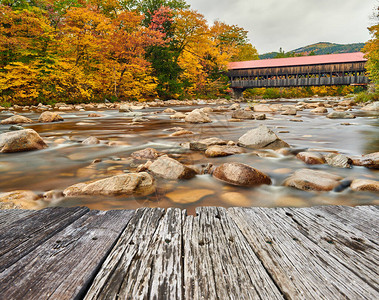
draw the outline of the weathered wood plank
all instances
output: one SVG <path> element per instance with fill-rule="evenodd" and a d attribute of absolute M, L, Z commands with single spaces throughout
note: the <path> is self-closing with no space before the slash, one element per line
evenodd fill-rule
<path fill-rule="evenodd" d="M 368 238 L 373 237 L 377 237 L 379 234 L 379 226 L 378 224 L 379 210 L 371 206 L 367 207 L 364 206 L 360 207 L 334 206 L 320 206 L 310 208 L 313 212 L 317 213 L 322 216 L 326 217 L 330 217 L 334 218 L 338 220 L 343 224 L 348 224 L 353 227 L 354 227 L 363 233 L 366 233 Z"/>
<path fill-rule="evenodd" d="M 109 211 L 105 212 L 91 211 L 74 222 L 66 228 L 53 236 L 0 274 L 0 293 L 2 299 L 72 299 L 77 298 L 83 294 L 94 277 L 101 264 L 134 213 L 134 211 Z"/>
<path fill-rule="evenodd" d="M 272 214 L 273 209 L 251 208 L 232 208 L 228 211 L 246 237 L 254 250 L 281 290 L 287 298 L 314 299 L 379 299 L 378 292 L 319 246 L 297 230 L 285 219 L 278 218 Z"/>
<path fill-rule="evenodd" d="M 88 291 L 84 299 L 144 299 L 148 298 L 149 288 L 149 278 L 141 278 L 140 273 L 146 271 L 140 268 L 142 267 L 146 268 L 146 262 L 141 258 L 148 259 L 144 255 L 149 248 L 155 246 L 151 244 L 154 239 L 154 233 L 158 230 L 159 224 L 164 215 L 164 209 L 152 209 L 144 208 L 138 209 L 113 249 L 105 261 Z M 136 289 L 142 294 L 133 293 Z"/>
<path fill-rule="evenodd" d="M 205 207 L 197 209 L 197 217 L 188 216 L 183 229 L 184 249 L 184 291 L 185 299 L 284 299 L 267 272 L 234 222 L 228 215 L 224 208 L 212 208 Z"/>
<path fill-rule="evenodd" d="M 353 273 L 374 288 L 379 290 L 379 281 L 377 265 L 376 264 L 379 260 L 379 250 L 376 244 L 367 239 L 365 234 L 348 224 L 344 224 L 335 219 L 334 216 L 324 217 L 319 214 L 319 212 L 309 208 L 299 209 L 284 208 L 282 209 L 269 210 L 272 217 L 284 220 L 292 225 L 294 229 L 305 236 L 320 247 L 330 255 L 337 260 Z M 355 214 L 351 214 L 351 218 L 355 218 Z"/>
<path fill-rule="evenodd" d="M 34 213 L 39 212 L 37 211 L 30 210 L 14 209 L 7 209 L 5 210 L 0 210 L 0 228 L 8 225 Z"/>
<path fill-rule="evenodd" d="M 47 208 L 40 211 L 24 217 L 17 222 L 12 223 L 0 228 L 0 272 L 7 268 L 29 253 L 42 243 L 54 235 L 85 214 L 89 212 L 89 208 L 74 207 L 72 208 Z"/>

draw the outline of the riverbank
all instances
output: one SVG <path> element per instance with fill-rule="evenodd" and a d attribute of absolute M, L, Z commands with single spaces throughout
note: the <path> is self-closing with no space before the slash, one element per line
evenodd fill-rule
<path fill-rule="evenodd" d="M 22 123 L 23 128 L 35 130 L 46 145 L 42 150 L 10 153 L 1 153 L 0 172 L 2 180 L 0 186 L 3 207 L 41 208 L 49 206 L 68 206 L 85 205 L 93 209 L 134 209 L 142 206 L 157 207 L 176 207 L 185 208 L 192 212 L 196 206 L 310 206 L 327 204 L 344 205 L 377 204 L 377 192 L 371 190 L 377 188 L 379 178 L 377 170 L 379 145 L 378 136 L 378 108 L 374 104 L 357 106 L 352 100 L 340 98 L 308 98 L 299 100 L 266 100 L 256 103 L 222 100 L 202 101 L 159 101 L 144 103 L 110 103 L 75 105 L 58 104 L 54 107 L 40 105 L 36 107 L 24 107 L 16 106 L 11 109 L 3 109 L 0 115 L 1 121 L 17 116 L 28 118 L 31 123 Z M 258 128 L 269 140 L 268 144 L 251 145 L 241 142 L 241 138 L 250 131 Z M 235 164 L 246 175 L 245 182 L 231 182 L 224 173 L 225 164 Z M 99 191 L 101 184 L 108 185 L 116 180 L 131 182 L 127 190 Z M 64 121 L 48 122 L 40 116 L 44 111 L 57 113 Z M 304 172 L 317 182 L 312 186 L 297 183 L 296 176 L 304 177 Z M 253 170 L 240 166 L 241 162 L 259 171 L 270 179 L 262 183 Z M 167 178 L 159 171 L 172 165 L 167 172 L 171 174 L 175 169 L 177 178 Z M 8 133 L 12 124 L 1 124 L 0 129 L 2 134 Z M 320 176 L 331 178 L 320 187 Z M 96 181 L 89 186 L 82 184 L 89 181 Z M 85 191 L 77 192 L 79 183 Z M 352 185 L 354 180 L 367 180 L 359 182 Z M 146 183 L 141 186 L 141 179 Z"/>

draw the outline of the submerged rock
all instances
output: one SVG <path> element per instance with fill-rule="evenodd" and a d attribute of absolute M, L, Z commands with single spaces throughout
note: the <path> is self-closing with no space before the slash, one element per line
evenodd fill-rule
<path fill-rule="evenodd" d="M 249 166 L 241 163 L 224 163 L 216 168 L 213 172 L 213 177 L 219 180 L 233 185 L 242 186 L 246 186 L 251 187 L 260 185 L 265 184 L 271 184 L 271 180 L 269 176 L 260 171 Z"/>
<path fill-rule="evenodd" d="M 171 158 L 167 156 L 162 156 L 155 160 L 149 167 L 149 171 L 153 173 L 154 175 L 165 179 L 169 179 L 173 180 L 178 179 L 190 179 L 196 176 L 196 171 L 182 164 L 176 160 Z"/>
<path fill-rule="evenodd" d="M 211 145 L 213 146 L 209 146 L 205 152 L 205 155 L 208 157 L 220 157 L 232 155 L 236 154 L 240 154 L 245 153 L 245 150 L 242 148 L 237 146 L 221 145 Z"/>
<path fill-rule="evenodd" d="M 181 130 L 174 132 L 169 136 L 174 137 L 186 135 L 190 135 L 195 134 L 191 131 L 185 130 Z"/>
<path fill-rule="evenodd" d="M 192 111 L 185 117 L 185 121 L 191 123 L 208 123 L 212 122 L 208 115 L 200 109 L 196 109 Z"/>
<path fill-rule="evenodd" d="M 285 186 L 293 187 L 301 190 L 310 191 L 331 191 L 340 184 L 342 177 L 329 173 L 322 171 L 307 169 L 298 170 L 288 178 L 287 178 L 283 184 Z"/>
<path fill-rule="evenodd" d="M 38 121 L 42 123 L 55 122 L 62 121 L 64 120 L 59 114 L 52 112 L 46 111 L 42 113 L 39 118 Z"/>
<path fill-rule="evenodd" d="M 133 173 L 118 175 L 103 179 L 81 183 L 76 184 L 67 188 L 63 192 L 64 196 L 89 195 L 129 195 L 133 194 L 142 195 L 148 195 L 155 192 L 155 182 L 153 177 L 149 174 L 145 172 L 139 173 Z"/>
<path fill-rule="evenodd" d="M 37 132 L 32 129 L 24 129 L 26 130 L 21 130 L 0 134 L 0 152 L 6 153 L 27 151 L 44 149 L 48 147 L 41 137 L 39 136 Z"/>
<path fill-rule="evenodd" d="M 166 194 L 165 196 L 171 200 L 173 202 L 183 204 L 187 204 L 196 202 L 200 201 L 203 197 L 208 196 L 214 194 L 214 191 L 206 189 L 178 189 L 173 191 Z"/>
<path fill-rule="evenodd" d="M 287 143 L 283 141 L 271 130 L 264 125 L 261 125 L 257 128 L 253 129 L 249 131 L 239 138 L 238 143 L 239 146 L 255 149 L 267 148 L 270 149 L 277 149 L 286 147 L 290 147 Z"/>
<path fill-rule="evenodd" d="M 34 122 L 30 119 L 26 117 L 19 115 L 15 115 L 1 121 L 1 125 L 14 124 L 31 123 L 33 123 Z"/>
<path fill-rule="evenodd" d="M 379 192 L 379 181 L 374 180 L 362 179 L 357 179 L 353 180 L 350 186 L 351 189 L 355 191 L 368 191 Z"/>
<path fill-rule="evenodd" d="M 216 145 L 226 145 L 227 143 L 226 141 L 219 138 L 213 137 L 211 138 L 203 139 L 198 141 L 194 141 L 189 143 L 189 147 L 191 150 L 200 151 L 205 151 L 209 146 Z"/>

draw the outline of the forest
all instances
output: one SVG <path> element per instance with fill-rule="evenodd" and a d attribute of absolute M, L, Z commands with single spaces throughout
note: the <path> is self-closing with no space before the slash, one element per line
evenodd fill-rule
<path fill-rule="evenodd" d="M 0 105 L 70 102 L 151 100 L 155 98 L 166 99 L 178 99 L 199 97 L 206 98 L 225 96 L 229 93 L 227 76 L 224 76 L 228 61 L 258 59 L 257 50 L 248 42 L 247 33 L 243 28 L 217 21 L 210 25 L 202 14 L 190 9 L 185 0 L 2 0 L 0 6 Z"/>

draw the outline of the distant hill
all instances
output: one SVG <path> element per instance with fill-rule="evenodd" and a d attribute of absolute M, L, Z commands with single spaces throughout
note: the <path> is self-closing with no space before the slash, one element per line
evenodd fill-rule
<path fill-rule="evenodd" d="M 259 56 L 260 59 L 265 59 L 274 58 L 278 56 L 283 57 L 299 56 L 314 55 L 334 54 L 341 53 L 348 53 L 361 51 L 365 44 L 364 43 L 342 44 L 338 44 L 326 42 L 320 42 L 315 44 L 314 44 L 303 47 L 287 52 L 272 52 L 260 55 Z"/>

